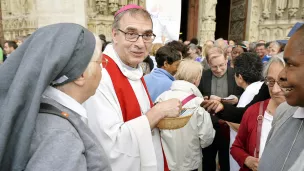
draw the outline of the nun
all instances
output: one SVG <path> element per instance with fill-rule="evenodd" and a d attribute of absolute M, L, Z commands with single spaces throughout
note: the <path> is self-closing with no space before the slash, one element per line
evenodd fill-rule
<path fill-rule="evenodd" d="M 75 24 L 61 23 L 47 26 L 39 29 L 35 32 L 15 51 L 11 55 L 4 65 L 0 65 L 0 166 L 0 170 L 34 170 L 95 171 L 110 171 L 111 167 L 103 149 L 94 135 L 87 126 L 87 115 L 86 111 L 81 104 L 94 94 L 101 78 L 101 69 L 102 64 L 101 49 L 102 45 L 101 40 L 86 29 L 79 25 Z"/>

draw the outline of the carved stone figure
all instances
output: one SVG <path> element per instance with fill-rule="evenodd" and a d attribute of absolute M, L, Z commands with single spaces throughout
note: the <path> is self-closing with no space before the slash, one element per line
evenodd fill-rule
<path fill-rule="evenodd" d="M 203 20 L 209 20 L 207 19 L 215 20 L 216 18 L 216 13 L 215 9 L 216 9 L 217 0 L 204 0 L 204 7 L 203 14 L 202 16 Z"/>
<path fill-rule="evenodd" d="M 108 15 L 108 8 L 107 4 L 108 5 L 106 0 L 98 0 L 94 1 L 96 2 L 96 10 L 99 14 L 104 15 Z"/>
<path fill-rule="evenodd" d="M 290 17 L 296 17 L 296 14 L 299 8 L 299 4 L 300 6 L 299 1 L 300 0 L 289 0 L 288 5 L 288 13 Z"/>
<path fill-rule="evenodd" d="M 270 6 L 271 8 L 271 0 L 263 0 L 265 1 L 261 1 L 263 2 L 263 7 L 262 5 L 263 9 L 262 7 L 263 11 L 262 12 L 262 16 L 264 19 L 268 19 L 270 17 L 271 11 Z"/>
<path fill-rule="evenodd" d="M 119 8 L 119 4 L 118 0 L 109 0 L 109 13 L 113 15 L 115 14 L 115 13 Z"/>
<path fill-rule="evenodd" d="M 268 41 L 270 37 L 270 29 L 268 28 L 261 28 L 260 31 L 260 38 L 259 39 Z"/>
<path fill-rule="evenodd" d="M 285 38 L 283 29 L 279 27 L 275 29 L 274 36 L 275 39 L 284 39 Z"/>
<path fill-rule="evenodd" d="M 119 4 L 119 8 L 122 8 L 120 7 L 124 6 L 128 4 L 128 0 L 120 0 Z"/>
<path fill-rule="evenodd" d="M 215 31 L 216 22 L 210 19 L 208 20 L 203 21 L 202 26 L 200 39 L 203 40 L 213 40 L 215 39 L 214 35 Z"/>
<path fill-rule="evenodd" d="M 276 16 L 280 18 L 281 18 L 287 6 L 287 0 L 276 0 Z"/>

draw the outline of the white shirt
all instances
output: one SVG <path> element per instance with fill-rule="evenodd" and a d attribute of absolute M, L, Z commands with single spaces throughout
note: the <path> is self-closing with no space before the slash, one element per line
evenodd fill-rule
<path fill-rule="evenodd" d="M 72 110 L 76 113 L 80 115 L 82 120 L 87 124 L 87 113 L 85 108 L 79 103 L 74 99 L 63 92 L 53 87 L 49 86 L 48 86 L 44 92 L 42 96 L 46 98 L 49 98 Z"/>
<path fill-rule="evenodd" d="M 303 118 L 304 118 L 304 107 L 299 107 L 296 111 L 293 116 L 293 118 L 300 118 L 298 119 Z"/>
<path fill-rule="evenodd" d="M 266 111 L 265 111 L 263 119 L 262 127 L 261 131 L 260 144 L 260 150 L 259 157 L 260 159 L 264 150 L 267 138 L 270 131 L 272 127 L 273 116 L 271 115 Z"/>
<path fill-rule="evenodd" d="M 159 130 L 155 129 L 151 132 L 149 121 L 144 114 L 150 109 L 150 103 L 146 92 L 140 79 L 143 75 L 141 67 L 136 68 L 132 68 L 124 64 L 117 55 L 112 45 L 110 43 L 104 51 L 104 54 L 113 59 L 118 66 L 122 73 L 129 81 L 134 91 L 140 106 L 142 116 L 136 118 L 126 122 L 124 122 L 119 102 L 110 76 L 106 69 L 102 69 L 102 79 L 96 92 L 95 95 L 85 102 L 84 105 L 88 113 L 88 124 L 93 133 L 94 133 L 104 148 L 111 165 L 113 171 L 127 170 L 134 171 L 163 171 L 164 165 Z"/>
<path fill-rule="evenodd" d="M 252 84 L 248 85 L 244 92 L 242 94 L 237 105 L 237 107 L 244 107 L 251 102 L 256 94 L 258 94 L 259 91 L 263 83 L 264 82 L 259 81 L 258 82 L 250 83 Z"/>
<path fill-rule="evenodd" d="M 199 107 L 203 100 L 203 96 L 195 85 L 185 81 L 177 80 L 172 83 L 170 90 L 163 93 L 156 99 L 157 102 L 175 98 L 179 99 L 181 101 L 188 97 L 189 95 L 194 94 L 196 97 L 185 104 L 182 108 L 197 108 L 194 112 L 187 124 L 182 128 L 174 130 L 161 130 L 161 134 L 162 142 L 165 154 L 168 164 L 170 171 L 186 171 L 193 170 L 198 168 L 202 162 L 202 153 L 201 149 L 206 147 L 212 144 L 215 134 L 210 116 L 210 114 L 201 107 Z"/>

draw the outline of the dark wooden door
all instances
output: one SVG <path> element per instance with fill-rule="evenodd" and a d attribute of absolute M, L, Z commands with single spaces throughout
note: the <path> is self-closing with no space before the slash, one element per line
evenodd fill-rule
<path fill-rule="evenodd" d="M 229 40 L 233 40 L 238 41 L 236 42 L 242 41 L 245 39 L 246 29 L 247 10 L 248 4 L 248 0 L 231 0 L 230 13 L 229 33 L 228 38 Z"/>
<path fill-rule="evenodd" d="M 189 0 L 188 12 L 188 16 L 187 31 L 187 40 L 189 40 L 193 38 L 197 37 L 198 27 L 198 21 L 199 5 L 199 0 Z"/>

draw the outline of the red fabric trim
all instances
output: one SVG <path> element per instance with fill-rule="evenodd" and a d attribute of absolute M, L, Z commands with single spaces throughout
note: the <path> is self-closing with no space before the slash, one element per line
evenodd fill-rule
<path fill-rule="evenodd" d="M 111 79 L 121 108 L 124 121 L 125 122 L 136 118 L 141 116 L 141 113 L 140 106 L 134 91 L 128 80 L 123 74 L 113 59 L 108 56 L 104 54 L 102 56 L 108 60 L 108 65 L 107 63 L 106 69 L 109 74 Z M 153 103 L 147 89 L 147 88 L 146 84 L 142 76 L 141 80 L 149 99 L 151 109 L 153 107 Z M 164 171 L 169 171 L 166 159 L 164 153 L 163 149 L 162 149 L 164 160 Z"/>
<path fill-rule="evenodd" d="M 133 89 L 128 80 L 123 74 L 115 62 L 108 56 L 104 54 L 103 56 L 108 60 L 108 64 L 107 64 L 106 68 L 111 78 L 119 103 L 121 108 L 124 121 L 125 122 L 136 118 L 141 116 L 141 112 L 139 104 Z"/>

